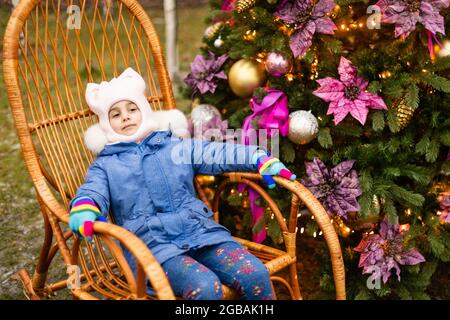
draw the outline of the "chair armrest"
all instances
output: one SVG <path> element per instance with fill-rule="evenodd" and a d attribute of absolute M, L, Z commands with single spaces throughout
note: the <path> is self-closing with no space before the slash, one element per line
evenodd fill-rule
<path fill-rule="evenodd" d="M 115 259 L 122 269 L 130 289 L 130 296 L 137 298 L 141 298 L 145 296 L 146 286 L 146 276 L 150 282 L 154 291 L 159 299 L 168 300 L 174 300 L 175 298 L 169 282 L 162 268 L 144 242 L 132 233 L 124 228 L 111 223 L 97 221 L 93 223 L 94 236 L 102 240 L 102 244 L 105 244 L 109 248 Z M 61 204 L 55 202 L 51 209 L 45 203 L 41 202 L 42 207 L 47 215 L 57 242 L 60 251 L 66 265 L 72 265 L 77 256 L 80 242 L 77 237 L 72 250 L 69 249 L 68 244 L 59 225 L 59 222 L 68 223 L 68 214 Z M 117 241 L 124 245 L 136 259 L 137 276 L 135 277 L 124 256 L 120 247 L 116 242 Z M 71 291 L 80 298 L 85 299 L 95 299 L 95 297 L 84 291 L 79 289 L 75 289 Z M 92 247 L 88 250 L 92 255 Z M 108 279 L 103 278 L 103 282 L 107 282 Z"/>
<path fill-rule="evenodd" d="M 302 201 L 314 217 L 316 222 L 323 233 L 327 245 L 330 253 L 331 260 L 336 292 L 336 299 L 346 299 L 345 282 L 345 270 L 341 248 L 338 236 L 325 209 L 319 201 L 309 190 L 296 180 L 292 181 L 279 176 L 273 176 L 276 183 L 290 191 L 293 195 L 292 200 L 292 205 L 290 215 L 290 228 L 292 222 L 297 223 L 298 201 Z M 263 180 L 262 176 L 258 173 L 240 172 L 228 172 L 221 175 L 229 178 L 229 183 L 245 183 L 252 187 L 257 186 L 256 190 L 267 200 L 264 193 L 268 196 L 264 189 L 254 182 Z M 283 217 L 279 211 L 272 209 L 283 233 L 289 231 Z"/>
<path fill-rule="evenodd" d="M 114 255 L 117 261 L 121 266 L 130 288 L 131 293 L 138 297 L 142 297 L 145 293 L 146 283 L 145 279 L 148 278 L 158 298 L 162 300 L 174 300 L 175 297 L 168 280 L 162 268 L 149 249 L 142 240 L 129 231 L 119 226 L 110 223 L 100 222 L 95 222 L 93 226 L 94 230 L 96 236 L 101 238 Z M 121 249 L 113 239 L 118 241 L 125 246 L 136 259 L 137 275 L 135 280 L 133 274 L 124 257 Z"/>

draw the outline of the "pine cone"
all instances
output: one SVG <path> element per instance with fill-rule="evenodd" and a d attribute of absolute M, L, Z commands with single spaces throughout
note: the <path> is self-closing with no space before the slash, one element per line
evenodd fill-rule
<path fill-rule="evenodd" d="M 238 13 L 242 13 L 242 12 L 246 11 L 255 6 L 256 2 L 256 0 L 237 0 L 236 5 L 236 9 Z"/>
<path fill-rule="evenodd" d="M 220 22 L 217 22 L 213 25 L 208 28 L 207 29 L 205 32 L 205 36 L 209 39 L 210 39 L 216 34 L 218 30 L 222 27 L 223 23 L 223 22 L 218 21 Z"/>
<path fill-rule="evenodd" d="M 411 107 L 407 105 L 404 99 L 403 98 L 398 101 L 396 105 L 397 113 L 397 121 L 399 125 L 400 129 L 400 130 L 405 128 L 409 123 L 413 117 L 414 111 Z"/>

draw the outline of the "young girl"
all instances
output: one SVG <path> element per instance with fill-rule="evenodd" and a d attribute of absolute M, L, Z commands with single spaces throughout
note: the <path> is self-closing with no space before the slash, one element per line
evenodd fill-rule
<path fill-rule="evenodd" d="M 187 120 L 181 112 L 176 110 L 153 112 L 145 96 L 145 81 L 130 67 L 117 78 L 98 84 L 87 84 L 86 99 L 90 109 L 98 115 L 100 123 L 88 129 L 84 138 L 87 147 L 98 155 L 88 170 L 84 184 L 80 186 L 70 204 L 70 228 L 80 236 L 91 237 L 93 221 L 104 219 L 111 210 L 115 223 L 127 229 L 144 241 L 166 273 L 175 294 L 186 299 L 222 299 L 221 282 L 238 290 L 243 299 L 274 299 L 268 271 L 264 264 L 233 239 L 229 230 L 212 220 L 212 212 L 196 195 L 193 183 L 195 174 L 216 175 L 228 171 L 260 172 L 272 184 L 271 175 L 280 175 L 292 180 L 296 177 L 277 159 L 269 156 L 261 148 L 239 144 L 211 142 L 184 138 L 187 134 Z M 125 249 L 124 255 L 134 271 L 137 264 L 129 251 Z"/>

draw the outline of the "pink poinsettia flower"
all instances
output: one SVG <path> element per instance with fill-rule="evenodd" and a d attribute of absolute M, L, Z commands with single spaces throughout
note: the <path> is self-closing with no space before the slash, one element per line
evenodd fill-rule
<path fill-rule="evenodd" d="M 336 5 L 333 0 L 321 0 L 317 1 L 305 0 L 297 0 L 291 1 L 287 0 L 283 0 L 278 6 L 274 16 L 293 26 L 295 30 L 290 39 L 290 47 L 295 57 L 299 57 L 303 56 L 312 44 L 312 40 L 315 33 L 327 34 L 332 35 L 337 28 L 333 21 L 326 14 L 332 11 Z"/>
<path fill-rule="evenodd" d="M 448 7 L 450 0 L 380 0 L 375 4 L 380 8 L 381 14 L 381 22 L 386 23 L 395 24 L 395 37 L 406 38 L 411 32 L 415 30 L 417 23 L 421 23 L 426 29 L 433 34 L 440 33 L 445 34 L 444 17 L 440 14 L 440 10 Z"/>
<path fill-rule="evenodd" d="M 362 193 L 359 183 L 358 175 L 356 170 L 352 169 L 355 162 L 354 160 L 343 161 L 330 170 L 325 165 L 320 159 L 314 157 L 313 162 L 306 162 L 305 166 L 308 177 L 302 180 L 302 184 L 309 189 L 324 206 L 330 216 L 337 215 L 347 220 L 347 213 L 352 212 L 359 211 L 360 207 L 357 199 Z"/>
<path fill-rule="evenodd" d="M 369 273 L 374 275 L 376 279 L 382 279 L 385 284 L 391 275 L 391 270 L 394 269 L 396 273 L 398 281 L 400 281 L 400 265 L 415 265 L 425 261 L 425 259 L 416 248 L 405 250 L 403 243 L 403 237 L 399 224 L 390 224 L 386 218 L 380 224 L 380 229 L 379 234 L 372 234 L 363 238 L 354 251 L 361 253 L 358 267 L 363 267 L 363 274 Z"/>
<path fill-rule="evenodd" d="M 342 121 L 349 113 L 364 126 L 369 111 L 369 107 L 374 109 L 387 110 L 387 106 L 381 97 L 366 90 L 369 82 L 357 76 L 357 70 L 348 59 L 341 57 L 338 72 L 340 76 L 340 80 L 330 77 L 316 80 L 321 86 L 312 93 L 330 104 L 326 115 L 334 114 L 334 121 L 335 125 Z"/>
<path fill-rule="evenodd" d="M 213 52 L 209 51 L 207 56 L 197 55 L 191 65 L 191 71 L 184 80 L 193 90 L 193 95 L 200 93 L 201 94 L 208 92 L 214 93 L 220 80 L 228 78 L 222 68 L 228 57 L 227 53 L 218 57 L 217 58 Z"/>

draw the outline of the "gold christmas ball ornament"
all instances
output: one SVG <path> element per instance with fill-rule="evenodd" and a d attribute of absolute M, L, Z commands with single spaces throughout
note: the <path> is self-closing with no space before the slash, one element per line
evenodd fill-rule
<path fill-rule="evenodd" d="M 319 129 L 317 118 L 310 111 L 300 110 L 294 112 L 289 115 L 289 128 L 288 139 L 297 144 L 306 144 L 313 140 L 317 136 Z"/>
<path fill-rule="evenodd" d="M 352 232 L 352 229 L 345 224 L 341 218 L 341 217 L 336 215 L 336 216 L 333 217 L 333 225 L 335 228 L 335 229 L 339 235 L 345 238 L 349 236 Z"/>
<path fill-rule="evenodd" d="M 409 124 L 412 118 L 414 113 L 414 109 L 407 105 L 405 100 L 406 99 L 402 98 L 393 106 L 396 108 L 397 112 L 396 119 L 397 117 L 397 122 L 401 131 L 403 129 Z"/>
<path fill-rule="evenodd" d="M 350 228 L 344 224 L 340 227 L 340 228 L 339 232 L 341 236 L 345 238 L 349 236 L 352 232 L 351 228 Z"/>
<path fill-rule="evenodd" d="M 256 0 L 237 0 L 236 3 L 236 11 L 239 13 L 246 11 L 255 6 L 256 2 Z"/>
<path fill-rule="evenodd" d="M 232 91 L 238 96 L 242 98 L 246 98 L 251 96 L 255 88 L 264 85 L 266 80 L 265 66 L 255 60 L 249 59 L 241 59 L 234 63 L 229 72 L 228 77 L 229 84 Z"/>

